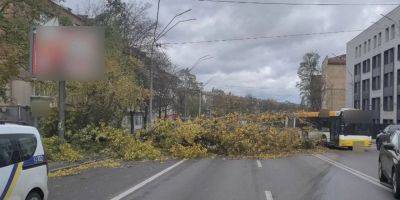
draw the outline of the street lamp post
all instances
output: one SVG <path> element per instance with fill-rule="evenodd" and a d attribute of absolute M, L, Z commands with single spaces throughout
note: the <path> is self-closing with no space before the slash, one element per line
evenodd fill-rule
<path fill-rule="evenodd" d="M 134 132 L 134 110 L 133 108 L 129 108 L 128 110 L 130 117 L 130 132 L 133 136 Z"/>
<path fill-rule="evenodd" d="M 198 117 L 202 116 L 201 115 L 202 98 L 202 89 L 201 85 L 202 85 L 200 82 L 199 93 L 199 104 Z M 202 86 L 204 87 L 210 83 L 215 76 L 212 77 L 206 81 L 206 83 Z"/>
<path fill-rule="evenodd" d="M 189 72 L 194 69 L 196 67 L 202 62 L 206 60 L 212 59 L 213 57 L 207 54 L 208 55 L 205 55 L 197 59 L 195 63 L 189 68 L 186 68 L 187 73 L 191 73 Z M 184 114 L 186 118 L 188 114 L 187 113 L 187 91 L 185 87 L 184 99 L 185 103 L 184 101 Z M 183 70 L 185 69 L 180 69 Z M 200 91 L 201 93 L 201 88 Z M 201 102 L 201 97 L 200 100 Z"/>
<path fill-rule="evenodd" d="M 153 62 L 153 58 L 155 51 L 154 47 L 155 49 L 156 42 L 173 28 L 180 23 L 195 20 L 195 19 L 182 20 L 177 22 L 173 26 L 168 29 L 167 28 L 176 18 L 192 10 L 190 9 L 189 9 L 183 12 L 176 14 L 170 21 L 163 29 L 160 33 L 161 34 L 156 35 L 158 24 L 159 17 L 160 1 L 162 0 L 158 0 L 157 9 L 156 22 L 154 30 L 153 39 L 151 46 L 150 63 L 150 67 L 149 71 L 150 77 L 150 94 L 148 118 L 148 122 L 151 126 L 152 122 L 153 116 L 153 93 L 152 95 L 153 89 Z"/>

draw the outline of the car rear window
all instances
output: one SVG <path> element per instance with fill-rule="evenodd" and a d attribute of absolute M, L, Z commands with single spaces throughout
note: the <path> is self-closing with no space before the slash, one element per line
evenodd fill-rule
<path fill-rule="evenodd" d="M 2 134 L 0 137 L 0 167 L 3 167 L 27 160 L 32 157 L 35 151 L 37 146 L 37 142 L 36 137 L 32 134 Z"/>

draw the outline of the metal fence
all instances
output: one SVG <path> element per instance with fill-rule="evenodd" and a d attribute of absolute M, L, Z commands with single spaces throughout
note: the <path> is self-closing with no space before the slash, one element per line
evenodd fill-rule
<path fill-rule="evenodd" d="M 31 115 L 30 108 L 27 106 L 0 106 L 0 121 L 11 122 L 29 124 L 27 125 L 32 125 L 33 121 Z"/>

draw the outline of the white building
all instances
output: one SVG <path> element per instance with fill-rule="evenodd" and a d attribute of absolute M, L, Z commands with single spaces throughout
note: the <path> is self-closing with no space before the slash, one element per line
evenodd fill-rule
<path fill-rule="evenodd" d="M 374 123 L 400 123 L 400 50 L 400 6 L 399 6 L 347 43 L 346 103 L 346 107 L 352 107 L 361 109 L 374 111 Z"/>

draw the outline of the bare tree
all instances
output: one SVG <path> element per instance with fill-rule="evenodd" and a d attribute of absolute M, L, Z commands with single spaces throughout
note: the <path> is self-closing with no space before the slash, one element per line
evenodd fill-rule
<path fill-rule="evenodd" d="M 303 60 L 300 64 L 297 73 L 300 80 L 296 85 L 299 89 L 301 98 L 303 104 L 312 110 L 319 110 L 321 109 L 323 82 L 321 76 L 321 72 L 319 64 L 319 60 L 320 56 L 315 52 L 310 52 L 303 55 Z"/>

